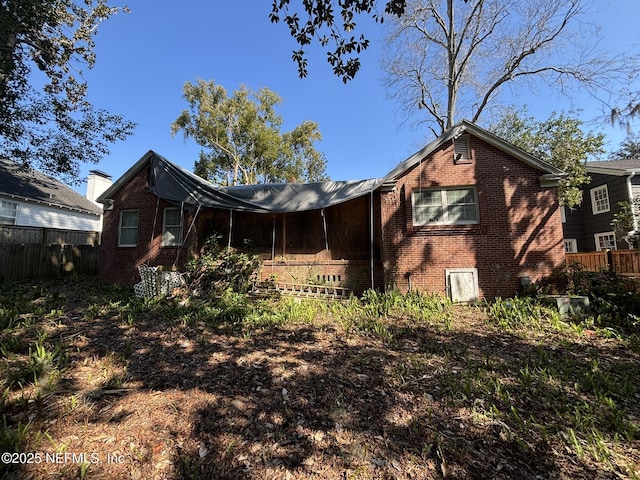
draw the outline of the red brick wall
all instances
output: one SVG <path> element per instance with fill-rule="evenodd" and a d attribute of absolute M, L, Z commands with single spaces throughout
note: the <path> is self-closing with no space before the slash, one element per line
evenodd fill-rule
<path fill-rule="evenodd" d="M 371 288 L 371 264 L 369 260 L 306 260 L 264 261 L 258 273 L 259 280 L 268 280 L 275 279 L 276 283 L 283 284 L 299 284 L 316 283 L 344 287 L 357 294 Z M 380 261 L 374 261 L 374 282 L 378 288 L 382 286 L 382 267 Z"/>
<path fill-rule="evenodd" d="M 410 276 L 412 288 L 446 294 L 445 268 L 477 268 L 480 298 L 490 299 L 496 296 L 512 296 L 521 289 L 519 277 L 528 276 L 534 281 L 549 275 L 562 264 L 564 257 L 562 229 L 556 188 L 541 188 L 539 178 L 541 172 L 474 137 L 469 137 L 472 160 L 466 164 L 454 164 L 452 142 L 446 144 L 403 175 L 398 181 L 396 190 L 381 195 L 383 251 L 386 285 L 395 285 L 402 290 L 407 290 Z M 411 192 L 415 188 L 451 187 L 476 185 L 480 223 L 472 225 L 429 226 L 414 226 L 412 222 Z"/>
<path fill-rule="evenodd" d="M 469 164 L 454 164 L 452 144 L 445 145 L 402 176 L 393 192 L 376 193 L 375 224 L 375 258 L 381 257 L 384 268 L 384 279 L 376 259 L 376 285 L 396 285 L 402 290 L 407 290 L 410 280 L 413 288 L 445 294 L 445 268 L 478 268 L 480 297 L 513 296 L 520 288 L 519 276 L 528 276 L 534 281 L 552 273 L 565 259 L 556 188 L 541 188 L 539 178 L 540 172 L 471 136 L 470 141 L 472 160 Z M 173 265 L 178 251 L 175 247 L 161 247 L 161 236 L 164 208 L 172 206 L 148 192 L 147 168 L 143 167 L 115 196 L 113 208 L 105 212 L 100 262 L 100 277 L 109 282 L 132 284 L 139 280 L 137 266 L 146 263 L 152 265 Z M 451 187 L 476 185 L 480 223 L 472 225 L 431 226 L 414 226 L 412 222 L 411 193 L 414 188 Z M 304 258 L 286 259 L 286 265 L 271 265 L 272 272 L 283 278 L 294 274 L 300 278 L 315 275 L 341 275 L 341 283 L 355 290 L 367 289 L 370 284 L 369 249 L 367 244 L 366 252 L 349 252 L 348 258 L 314 254 L 314 258 L 305 265 Z M 121 210 L 139 210 L 138 240 L 136 247 L 118 247 L 118 228 Z M 195 251 L 198 236 L 203 236 L 206 226 L 197 221 L 180 252 L 177 264 L 182 265 Z M 338 223 L 353 224 L 362 219 L 360 227 L 367 228 L 368 208 L 355 209 L 346 205 L 344 211 L 336 209 Z M 183 227 L 185 236 L 192 217 L 187 212 Z M 263 267 L 262 273 L 269 275 L 268 269 Z"/>
<path fill-rule="evenodd" d="M 294 248 L 300 239 L 290 238 L 286 241 L 288 245 L 284 257 L 282 243 L 282 216 L 277 216 L 277 262 L 266 261 L 260 272 L 261 279 L 268 279 L 274 274 L 281 282 L 294 283 L 303 283 L 341 276 L 338 285 L 360 292 L 370 287 L 369 197 L 365 196 L 326 210 L 329 250 L 324 250 L 324 238 L 321 215 L 318 211 L 288 215 L 288 237 L 296 237 L 302 229 L 313 230 L 304 234 L 315 238 L 316 248 Z M 161 199 L 159 203 L 157 197 L 149 192 L 147 180 L 148 168 L 144 167 L 115 194 L 113 208 L 105 212 L 99 268 L 100 278 L 109 283 L 133 284 L 139 281 L 138 266 L 143 264 L 172 266 L 178 251 L 175 247 L 161 247 L 161 237 L 164 207 L 174 207 Z M 180 252 L 177 265 L 182 266 L 193 255 L 213 231 L 223 234 L 221 244 L 226 245 L 228 241 L 229 212 L 215 209 L 202 209 Z M 267 239 L 250 249 L 250 253 L 261 253 L 264 258 L 269 259 L 271 254 L 271 240 L 273 232 L 273 215 L 251 214 L 236 212 L 234 216 L 233 239 L 232 246 L 242 250 L 244 238 L 263 236 Z M 118 229 L 122 210 L 138 210 L 138 242 L 136 247 L 118 247 Z M 382 270 L 379 258 L 379 235 L 376 235 L 375 262 L 376 285 L 382 287 Z M 191 214 L 187 214 L 183 223 L 185 236 L 192 219 Z M 376 206 L 377 219 L 379 214 Z"/>
<path fill-rule="evenodd" d="M 113 208 L 105 212 L 99 264 L 99 275 L 102 280 L 111 283 L 132 284 L 139 281 L 138 266 L 143 264 L 172 266 L 178 253 L 178 247 L 161 247 L 164 208 L 175 207 L 162 199 L 158 204 L 158 198 L 148 191 L 148 168 L 144 166 L 115 194 Z M 118 247 L 118 229 L 122 210 L 135 210 L 139 211 L 137 247 Z M 179 252 L 178 265 L 183 264 L 190 256 L 193 250 L 196 236 L 192 230 Z M 185 236 L 192 218 L 191 213 L 185 211 L 183 237 Z"/>

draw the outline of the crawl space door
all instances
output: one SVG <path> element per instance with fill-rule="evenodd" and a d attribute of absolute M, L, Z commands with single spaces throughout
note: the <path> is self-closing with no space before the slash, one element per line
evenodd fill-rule
<path fill-rule="evenodd" d="M 457 302 L 466 302 L 466 303 L 478 301 L 479 294 L 478 291 L 478 277 L 476 268 L 453 268 L 451 269 L 446 269 L 446 282 L 448 294 L 452 301 Z"/>

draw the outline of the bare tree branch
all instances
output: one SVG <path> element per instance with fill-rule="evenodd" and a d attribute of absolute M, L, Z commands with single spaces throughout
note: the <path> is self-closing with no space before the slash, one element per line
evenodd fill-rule
<path fill-rule="evenodd" d="M 507 84 L 523 86 L 526 79 L 552 86 L 567 94 L 575 86 L 597 98 L 603 94 L 614 95 L 637 69 L 639 58 L 607 55 L 598 50 L 597 27 L 580 22 L 590 10 L 591 0 L 468 0 L 408 0 L 404 16 L 392 22 L 383 63 L 385 83 L 407 114 L 419 117 L 421 123 L 433 124 L 444 130 L 463 118 L 468 118 L 475 122 L 494 105 Z M 416 106 L 426 113 L 426 117 L 417 112 Z"/>

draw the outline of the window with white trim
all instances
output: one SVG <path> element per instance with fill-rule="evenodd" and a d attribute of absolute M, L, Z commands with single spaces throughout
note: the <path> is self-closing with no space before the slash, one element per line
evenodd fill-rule
<path fill-rule="evenodd" d="M 575 239 L 565 239 L 564 241 L 565 253 L 577 253 L 577 240 Z"/>
<path fill-rule="evenodd" d="M 610 210 L 610 207 L 607 184 L 601 186 L 590 189 L 591 200 L 592 206 L 592 211 L 594 215 L 607 212 Z"/>
<path fill-rule="evenodd" d="M 602 233 L 598 233 L 594 235 L 595 241 L 596 250 L 599 251 L 610 249 L 609 250 L 617 250 L 615 234 L 614 232 L 604 232 Z"/>
<path fill-rule="evenodd" d="M 166 208 L 164 211 L 163 225 L 162 246 L 178 246 L 182 245 L 182 238 L 183 230 L 181 210 L 180 208 Z"/>
<path fill-rule="evenodd" d="M 120 216 L 118 246 L 123 247 L 134 247 L 137 245 L 138 225 L 138 210 L 131 210 L 129 211 L 121 211 Z"/>
<path fill-rule="evenodd" d="M 413 190 L 412 196 L 413 224 L 417 226 L 429 225 L 472 224 L 478 223 L 478 214 L 476 192 L 474 187 L 467 187 L 463 188 L 429 189 Z"/>
<path fill-rule="evenodd" d="M 15 202 L 4 200 L 0 200 L 0 224 L 16 225 L 17 216 L 17 203 Z"/>

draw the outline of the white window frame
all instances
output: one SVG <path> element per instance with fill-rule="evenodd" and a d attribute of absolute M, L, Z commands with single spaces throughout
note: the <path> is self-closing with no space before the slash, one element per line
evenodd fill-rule
<path fill-rule="evenodd" d="M 478 198 L 475 186 L 462 186 L 460 187 L 450 187 L 434 189 L 417 189 L 413 191 L 411 196 L 412 206 L 412 213 L 413 225 L 417 226 L 440 225 L 458 225 L 479 224 Z M 450 203 L 450 193 L 460 191 L 471 191 L 473 195 L 473 204 L 469 203 L 463 203 L 457 205 L 473 205 L 475 212 L 475 218 L 468 220 L 449 221 L 449 211 L 455 205 L 455 202 Z M 430 207 L 440 207 L 442 210 L 442 221 L 419 221 L 417 213 L 420 208 Z M 425 192 L 436 192 L 440 194 L 440 205 L 423 205 L 417 204 L 418 197 Z"/>
<path fill-rule="evenodd" d="M 608 250 L 609 249 L 613 250 L 617 250 L 617 242 L 615 237 L 615 233 L 612 231 L 607 232 L 603 232 L 594 234 L 594 236 L 596 251 Z M 601 245 L 600 240 L 607 238 L 605 237 L 613 238 L 613 245 Z"/>
<path fill-rule="evenodd" d="M 564 239 L 564 243 L 565 253 L 577 253 L 577 240 L 575 239 Z"/>
<path fill-rule="evenodd" d="M 137 243 L 139 223 L 139 210 L 124 210 L 120 212 L 120 216 L 118 230 L 118 247 L 136 247 Z M 123 231 L 131 231 L 135 229 L 135 243 L 123 243 Z M 136 221 L 135 226 L 123 226 L 123 220 L 124 216 L 130 214 L 135 214 Z"/>
<path fill-rule="evenodd" d="M 610 201 L 608 193 L 608 188 L 606 184 L 590 189 L 590 193 L 592 208 L 592 213 L 595 215 L 608 212 L 610 211 Z"/>
<path fill-rule="evenodd" d="M 18 211 L 18 203 L 6 200 L 0 200 L 0 224 L 9 225 L 16 225 L 17 221 Z M 13 212 L 9 212 L 10 209 Z"/>
<path fill-rule="evenodd" d="M 632 185 L 630 190 L 631 200 L 631 206 L 633 218 L 633 226 L 635 231 L 640 230 L 640 185 Z"/>
<path fill-rule="evenodd" d="M 162 240 L 161 245 L 164 247 L 168 247 L 181 246 L 183 241 L 183 220 L 180 208 L 170 207 L 172 208 L 165 208 L 163 214 L 163 221 Z M 167 223 L 167 213 L 176 211 L 179 213 L 179 224 L 171 224 Z M 177 235 L 173 232 L 177 228 Z"/>

